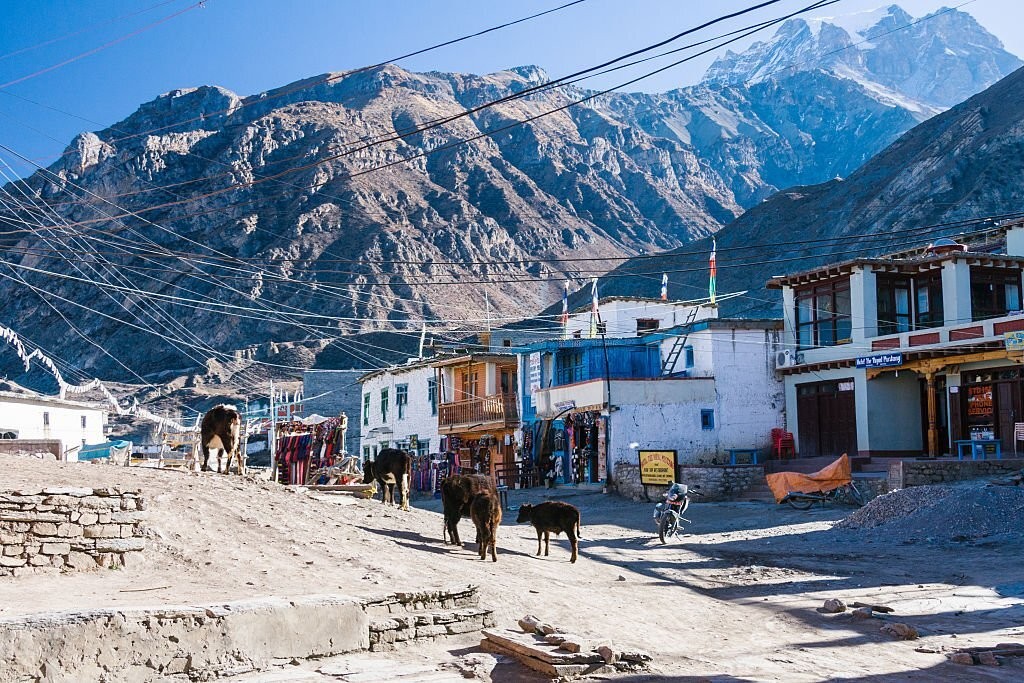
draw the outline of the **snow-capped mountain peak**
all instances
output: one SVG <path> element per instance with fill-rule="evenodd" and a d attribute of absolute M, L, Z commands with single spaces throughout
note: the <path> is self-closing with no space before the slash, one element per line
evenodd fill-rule
<path fill-rule="evenodd" d="M 915 18 L 896 4 L 884 8 L 845 15 L 790 19 L 781 25 L 770 39 L 755 43 L 741 53 L 728 52 L 711 65 L 704 77 L 705 83 L 752 84 L 789 73 L 822 70 L 856 82 L 867 90 L 920 111 L 940 111 L 983 89 L 1023 64 L 1021 60 L 1006 51 L 998 39 L 983 28 L 970 14 L 946 7 L 924 17 Z"/>

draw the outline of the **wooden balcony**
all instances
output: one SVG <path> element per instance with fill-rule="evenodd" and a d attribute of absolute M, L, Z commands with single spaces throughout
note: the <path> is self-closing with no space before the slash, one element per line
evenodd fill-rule
<path fill-rule="evenodd" d="M 448 403 L 444 403 L 439 406 L 438 421 L 439 427 L 452 427 L 457 425 L 472 426 L 478 425 L 492 427 L 496 424 L 507 427 L 512 427 L 518 424 L 519 418 L 516 394 L 494 394 L 486 397 L 470 399 Z"/>

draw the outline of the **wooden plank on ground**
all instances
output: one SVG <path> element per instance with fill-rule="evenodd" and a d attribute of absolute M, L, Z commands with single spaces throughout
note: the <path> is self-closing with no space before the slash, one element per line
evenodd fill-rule
<path fill-rule="evenodd" d="M 374 484 L 353 484 L 341 485 L 335 484 L 333 485 L 287 485 L 290 487 L 299 487 L 315 491 L 337 491 L 364 492 L 373 488 Z"/>
<path fill-rule="evenodd" d="M 597 653 L 589 652 L 570 653 L 559 649 L 546 641 L 531 634 L 524 633 L 509 629 L 483 629 L 482 634 L 488 639 L 507 649 L 532 657 L 551 664 L 583 664 L 604 663 L 603 657 Z"/>
<path fill-rule="evenodd" d="M 574 678 L 588 675 L 611 674 L 616 672 L 615 667 L 606 664 L 601 659 L 599 663 L 557 664 L 551 663 L 505 646 L 490 638 L 484 638 L 481 642 L 481 649 L 485 651 L 512 657 L 529 668 L 550 677 L 562 679 Z"/>

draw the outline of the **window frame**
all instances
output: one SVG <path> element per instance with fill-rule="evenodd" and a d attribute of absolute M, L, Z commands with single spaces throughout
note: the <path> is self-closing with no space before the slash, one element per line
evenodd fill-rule
<path fill-rule="evenodd" d="M 849 277 L 845 277 L 805 286 L 794 289 L 794 299 L 797 345 L 799 349 L 829 347 L 852 343 L 852 303 Z M 804 320 L 801 315 L 802 303 L 810 315 L 810 319 Z M 821 298 L 827 299 L 825 309 L 818 306 Z M 840 301 L 844 301 L 846 310 L 841 312 Z M 810 307 L 805 307 L 809 301 Z"/>
<path fill-rule="evenodd" d="M 888 335 L 909 332 L 914 329 L 915 318 L 914 311 L 916 300 L 912 277 L 895 274 L 877 274 L 876 279 L 876 316 L 879 335 Z M 899 292 L 904 292 L 905 311 L 901 313 Z"/>
<path fill-rule="evenodd" d="M 560 349 L 555 356 L 555 373 L 558 380 L 557 386 L 561 386 L 586 381 L 586 356 L 582 349 L 576 348 Z"/>
<path fill-rule="evenodd" d="M 648 333 L 656 331 L 660 328 L 661 320 L 654 318 L 635 318 L 636 328 L 636 336 L 640 337 Z"/>
<path fill-rule="evenodd" d="M 972 322 L 1007 316 L 1021 310 L 1022 301 L 1021 282 L 1021 271 L 1002 268 L 989 268 L 970 266 L 970 285 Z M 986 307 L 979 306 L 976 294 L 979 288 L 987 284 L 992 292 Z M 1016 308 L 1010 308 L 1008 292 L 1012 286 L 1016 303 Z"/>
<path fill-rule="evenodd" d="M 380 406 L 382 423 L 386 423 L 388 419 L 389 399 L 389 388 L 385 387 L 380 389 Z"/>
<path fill-rule="evenodd" d="M 701 425 L 702 431 L 713 431 L 715 428 L 715 422 L 714 409 L 701 409 L 700 414 Z"/>
<path fill-rule="evenodd" d="M 693 369 L 695 366 L 695 354 L 693 345 L 688 345 L 683 348 L 684 356 L 684 365 L 685 369 Z"/>
<path fill-rule="evenodd" d="M 365 392 L 363 395 L 363 417 L 362 422 L 363 426 L 368 426 L 369 422 L 371 407 L 371 400 L 372 402 L 371 392 Z"/>
<path fill-rule="evenodd" d="M 408 402 L 408 384 L 406 383 L 395 385 L 395 403 L 397 414 L 397 419 L 401 420 L 406 418 Z"/>
<path fill-rule="evenodd" d="M 438 382 L 436 377 L 430 377 L 427 381 L 427 385 L 428 401 L 431 407 L 431 415 L 436 417 L 438 410 Z"/>

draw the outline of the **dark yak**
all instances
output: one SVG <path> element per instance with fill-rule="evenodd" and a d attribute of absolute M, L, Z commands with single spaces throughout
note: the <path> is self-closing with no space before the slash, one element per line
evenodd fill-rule
<path fill-rule="evenodd" d="M 471 502 L 470 510 L 471 518 L 477 530 L 477 540 L 480 559 L 485 560 L 489 548 L 492 560 L 496 563 L 496 535 L 502 519 L 502 512 L 498 497 L 488 492 L 482 492 L 475 495 Z"/>
<path fill-rule="evenodd" d="M 462 545 L 457 528 L 460 518 L 470 515 L 472 499 L 479 493 L 485 492 L 497 496 L 496 488 L 493 480 L 488 476 L 477 474 L 470 475 L 453 475 L 443 480 L 440 486 L 444 521 L 443 542 L 447 543 L 450 537 L 451 544 L 461 546 Z M 477 542 L 481 542 L 478 536 Z"/>
<path fill-rule="evenodd" d="M 397 483 L 400 487 L 402 501 L 401 510 L 409 510 L 409 494 L 411 482 L 412 457 L 403 450 L 386 448 L 378 452 L 374 460 L 368 460 L 364 462 L 364 483 L 368 484 L 376 481 L 381 488 L 382 503 L 394 505 L 394 491 Z"/>
<path fill-rule="evenodd" d="M 240 475 L 245 473 L 244 459 L 239 451 L 240 443 L 239 435 L 241 418 L 234 406 L 222 404 L 208 410 L 202 419 L 200 441 L 203 458 L 201 466 L 201 471 L 209 471 L 210 450 L 217 450 L 217 472 L 221 473 L 221 464 L 222 454 L 226 454 L 227 462 L 223 473 L 229 474 L 232 458 L 237 455 L 238 459 L 238 471 Z"/>
<path fill-rule="evenodd" d="M 537 555 L 541 555 L 541 540 L 542 534 L 544 539 L 544 556 L 549 555 L 549 545 L 550 533 L 566 533 L 571 545 L 571 562 L 575 563 L 578 556 L 578 540 L 581 516 L 578 509 L 570 504 L 558 501 L 548 501 L 534 505 L 526 504 L 520 506 L 517 519 L 517 523 L 529 522 L 536 528 L 538 537 L 538 548 Z"/>

